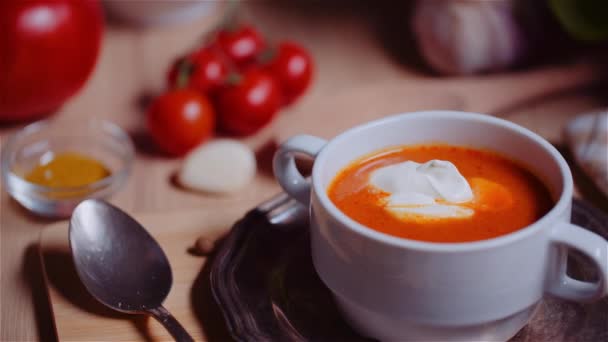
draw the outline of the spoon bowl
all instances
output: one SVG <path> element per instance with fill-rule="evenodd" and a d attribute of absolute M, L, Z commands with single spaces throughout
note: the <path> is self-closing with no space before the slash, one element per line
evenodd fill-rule
<path fill-rule="evenodd" d="M 165 254 L 154 238 L 136 221 L 124 212 L 102 200 L 85 200 L 74 209 L 69 226 L 69 240 L 74 262 L 78 275 L 87 289 L 98 301 L 117 311 L 134 314 L 151 314 L 164 325 L 174 338 L 179 341 L 193 341 L 190 336 L 162 305 L 170 290 L 172 283 L 172 274 L 169 262 Z"/>

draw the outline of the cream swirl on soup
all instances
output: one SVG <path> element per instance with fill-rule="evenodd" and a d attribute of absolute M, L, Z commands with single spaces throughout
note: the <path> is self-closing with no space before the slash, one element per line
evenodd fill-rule
<path fill-rule="evenodd" d="M 503 197 L 511 197 L 507 190 L 495 183 L 487 180 L 475 178 L 472 182 L 476 189 L 475 194 L 469 183 L 452 162 L 434 159 L 424 163 L 408 161 L 385 166 L 377 169 L 370 174 L 369 183 L 372 187 L 389 194 L 380 200 L 382 206 L 393 215 L 401 219 L 408 219 L 424 217 L 433 218 L 468 218 L 475 214 L 475 209 L 490 209 L 491 203 L 485 203 L 488 191 L 494 192 L 499 191 Z"/>

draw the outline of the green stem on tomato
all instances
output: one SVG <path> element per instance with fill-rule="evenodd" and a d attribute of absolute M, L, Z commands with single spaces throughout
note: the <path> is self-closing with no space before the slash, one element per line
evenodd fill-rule
<path fill-rule="evenodd" d="M 239 8 L 240 0 L 228 0 L 226 4 L 225 12 L 222 19 L 220 21 L 214 28 L 202 36 L 200 45 L 206 46 L 213 41 L 219 32 L 223 30 L 232 31 L 236 30 L 238 27 L 237 22 L 237 17 Z"/>
<path fill-rule="evenodd" d="M 176 82 L 176 89 L 182 89 L 188 86 L 190 75 L 192 74 L 194 67 L 193 63 L 186 58 L 184 58 L 179 62 L 178 67 L 178 72 Z"/>
<path fill-rule="evenodd" d="M 237 28 L 237 18 L 240 2 L 240 0 L 228 0 L 227 8 L 225 15 L 223 19 L 218 27 L 219 29 L 234 30 Z"/>
<path fill-rule="evenodd" d="M 232 72 L 228 74 L 226 78 L 225 83 L 229 85 L 236 85 L 242 82 L 243 78 L 243 76 L 239 73 L 236 72 Z"/>
<path fill-rule="evenodd" d="M 256 61 L 260 64 L 264 65 L 269 63 L 276 57 L 277 53 L 278 52 L 276 48 L 266 48 L 257 56 Z"/>

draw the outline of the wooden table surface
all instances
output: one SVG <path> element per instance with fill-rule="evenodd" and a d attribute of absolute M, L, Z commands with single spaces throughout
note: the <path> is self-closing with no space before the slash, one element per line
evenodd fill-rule
<path fill-rule="evenodd" d="M 540 66 L 526 70 L 487 76 L 442 78 L 432 76 L 424 70 L 399 60 L 377 30 L 379 16 L 379 11 L 366 8 L 349 9 L 336 5 L 323 5 L 319 2 L 295 5 L 290 2 L 246 2 L 240 12 L 244 19 L 253 22 L 274 41 L 284 38 L 297 40 L 310 49 L 317 63 L 317 72 L 314 84 L 306 96 L 294 106 L 286 110 L 277 122 L 261 136 L 247 140 L 253 147 L 260 147 L 269 136 L 278 142 L 297 132 L 314 133 L 328 137 L 353 124 L 386 114 L 423 109 L 449 109 L 482 112 L 505 117 L 530 128 L 556 144 L 560 144 L 563 125 L 578 113 L 605 105 L 608 93 L 602 85 L 605 79 L 603 72 L 591 60 L 569 62 L 565 64 Z M 171 179 L 181 161 L 161 157 L 150 148 L 143 132 L 142 101 L 163 89 L 165 71 L 169 62 L 195 44 L 202 33 L 216 21 L 217 17 L 208 17 L 189 23 L 163 28 L 138 29 L 110 22 L 106 30 L 101 55 L 94 73 L 84 89 L 57 112 L 54 118 L 68 123 L 87 117 L 109 118 L 131 132 L 139 148 L 133 172 L 125 188 L 110 200 L 130 212 L 153 212 L 235 205 L 252 206 L 279 189 L 268 171 L 268 156 L 262 155 L 260 168 L 255 183 L 237 195 L 224 197 L 204 195 L 180 190 L 173 185 Z M 0 190 L 0 254 L 1 328 L 0 341 L 48 340 L 53 337 L 51 318 L 40 270 L 37 247 L 40 231 L 50 221 L 32 217 L 4 192 Z M 0 142 L 22 126 L 0 126 Z"/>

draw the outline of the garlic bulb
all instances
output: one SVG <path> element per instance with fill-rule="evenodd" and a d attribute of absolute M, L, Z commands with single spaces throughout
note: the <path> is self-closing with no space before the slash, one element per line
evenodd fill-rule
<path fill-rule="evenodd" d="M 469 74 L 503 69 L 512 65 L 522 56 L 524 34 L 513 16 L 512 1 L 500 1 L 420 0 L 416 5 L 412 24 L 417 43 L 420 51 L 432 68 L 441 73 L 448 74 Z"/>

